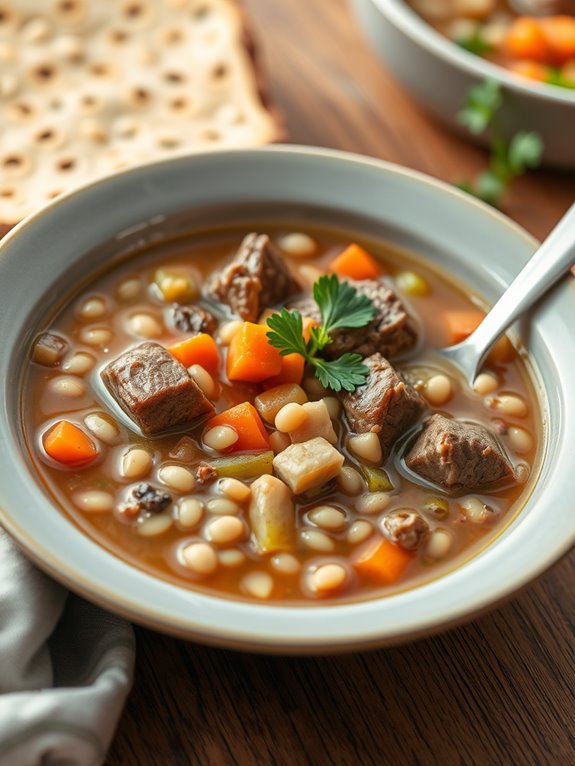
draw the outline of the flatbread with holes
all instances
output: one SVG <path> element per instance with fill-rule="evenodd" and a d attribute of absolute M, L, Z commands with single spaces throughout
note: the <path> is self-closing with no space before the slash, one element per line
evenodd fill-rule
<path fill-rule="evenodd" d="M 146 161 L 211 148 L 253 146 L 281 139 L 281 126 L 264 93 L 244 15 L 234 0 L 0 0 L 0 224 L 13 224 L 63 192 L 85 182 Z"/>

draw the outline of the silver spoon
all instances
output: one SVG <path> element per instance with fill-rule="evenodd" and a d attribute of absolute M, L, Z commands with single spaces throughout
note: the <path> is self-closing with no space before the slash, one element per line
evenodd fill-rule
<path fill-rule="evenodd" d="M 440 349 L 439 353 L 459 368 L 471 386 L 474 382 L 477 372 L 492 346 L 508 327 L 533 305 L 554 283 L 567 273 L 568 269 L 575 263 L 575 204 L 573 204 L 472 334 L 461 343 L 447 348 Z"/>

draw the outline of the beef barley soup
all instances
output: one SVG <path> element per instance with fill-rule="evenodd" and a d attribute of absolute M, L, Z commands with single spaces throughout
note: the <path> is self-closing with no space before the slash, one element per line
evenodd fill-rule
<path fill-rule="evenodd" d="M 39 475 L 63 511 L 92 538 L 131 564 L 179 585 L 226 597 L 311 604 L 374 598 L 419 585 L 461 564 L 502 531 L 527 498 L 536 467 L 540 413 L 523 359 L 506 338 L 497 344 L 472 389 L 433 350 L 462 340 L 484 316 L 479 301 L 426 263 L 384 244 L 326 228 L 265 222 L 254 228 L 233 226 L 182 237 L 142 249 L 74 295 L 34 340 L 24 388 L 23 415 L 31 455 Z"/>

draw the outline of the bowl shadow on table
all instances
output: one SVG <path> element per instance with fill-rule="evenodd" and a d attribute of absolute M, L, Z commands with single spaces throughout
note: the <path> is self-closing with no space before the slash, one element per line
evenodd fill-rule
<path fill-rule="evenodd" d="M 165 764 L 378 764 L 491 764 L 572 763 L 575 743 L 568 718 L 573 703 L 575 594 L 566 585 L 575 580 L 575 553 L 571 554 L 537 583 L 495 611 L 471 623 L 438 636 L 383 650 L 338 656 L 302 658 L 254 655 L 203 647 L 138 628 L 138 668 L 134 687 L 110 754 L 108 766 L 129 763 L 134 743 L 146 731 L 150 763 Z"/>

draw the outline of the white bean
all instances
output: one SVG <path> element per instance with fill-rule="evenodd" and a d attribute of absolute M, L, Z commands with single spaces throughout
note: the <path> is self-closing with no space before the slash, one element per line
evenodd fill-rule
<path fill-rule="evenodd" d="M 131 480 L 141 478 L 147 475 L 151 470 L 153 462 L 153 458 L 147 450 L 137 447 L 129 449 L 123 456 L 122 459 L 120 472 L 123 478 Z"/>
<path fill-rule="evenodd" d="M 277 431 L 273 431 L 269 437 L 270 445 L 275 454 L 278 454 L 291 445 L 291 441 L 288 435 Z"/>
<path fill-rule="evenodd" d="M 234 336 L 241 328 L 244 323 L 242 320 L 232 320 L 222 325 L 219 329 L 219 337 L 221 345 L 229 345 L 231 341 Z"/>
<path fill-rule="evenodd" d="M 527 415 L 528 409 L 524 400 L 520 396 L 509 394 L 502 394 L 502 395 L 485 400 L 488 406 L 502 414 L 513 417 L 523 417 Z"/>
<path fill-rule="evenodd" d="M 228 515 L 232 515 L 237 516 L 240 512 L 240 508 L 237 503 L 227 498 L 212 498 L 207 503 L 207 508 L 210 513 L 221 516 Z"/>
<path fill-rule="evenodd" d="M 75 375 L 83 375 L 89 372 L 94 367 L 96 360 L 92 355 L 86 352 L 77 352 L 69 359 L 63 363 L 62 368 L 65 372 Z"/>
<path fill-rule="evenodd" d="M 347 580 L 348 576 L 347 570 L 341 564 L 333 563 L 328 563 L 318 567 L 309 575 L 308 580 L 311 589 L 318 593 L 325 593 L 332 592 L 341 588 Z"/>
<path fill-rule="evenodd" d="M 202 519 L 204 512 L 204 504 L 196 498 L 190 497 L 182 500 L 177 507 L 177 521 L 180 527 L 187 529 L 191 529 L 198 525 Z"/>
<path fill-rule="evenodd" d="M 238 441 L 239 437 L 238 433 L 233 427 L 225 425 L 221 425 L 208 429 L 203 436 L 203 443 L 210 448 L 219 451 L 226 449 L 234 444 Z"/>
<path fill-rule="evenodd" d="M 440 529 L 435 529 L 430 535 L 427 542 L 425 551 L 428 556 L 434 559 L 441 559 L 448 553 L 451 547 L 452 541 L 451 535 L 446 530 Z"/>
<path fill-rule="evenodd" d="M 346 525 L 347 520 L 346 515 L 342 510 L 329 506 L 319 506 L 310 511 L 308 515 L 309 520 L 317 526 L 325 530 L 332 531 L 342 530 Z"/>
<path fill-rule="evenodd" d="M 151 537 L 158 536 L 166 532 L 172 526 L 173 520 L 171 516 L 164 514 L 160 514 L 158 515 L 142 519 L 137 526 L 137 531 L 139 535 L 146 537 Z"/>
<path fill-rule="evenodd" d="M 499 387 L 499 382 L 496 376 L 490 373 L 480 373 L 476 378 L 473 384 L 474 391 L 481 396 L 485 396 L 495 391 Z"/>
<path fill-rule="evenodd" d="M 317 243 L 308 235 L 301 232 L 295 232 L 285 235 L 280 238 L 279 244 L 282 251 L 288 255 L 296 257 L 308 257 L 313 255 L 317 249 Z"/>
<path fill-rule="evenodd" d="M 437 374 L 428 379 L 427 383 L 425 384 L 424 393 L 428 401 L 435 406 L 440 406 L 446 403 L 451 397 L 453 393 L 451 380 L 447 375 L 441 374 Z"/>
<path fill-rule="evenodd" d="M 131 277 L 122 281 L 116 288 L 116 294 L 119 300 L 126 302 L 133 300 L 139 295 L 142 289 L 142 283 L 140 279 L 135 277 Z"/>
<path fill-rule="evenodd" d="M 251 495 L 251 488 L 239 480 L 234 478 L 222 478 L 218 484 L 218 490 L 231 500 L 242 503 L 248 500 Z"/>
<path fill-rule="evenodd" d="M 273 578 L 267 572 L 259 571 L 253 571 L 242 578 L 240 585 L 242 589 L 247 595 L 264 600 L 270 597 L 274 586 Z"/>
<path fill-rule="evenodd" d="M 112 339 L 113 335 L 112 331 L 108 328 L 102 327 L 85 327 L 80 330 L 80 338 L 85 344 L 97 347 L 104 347 L 108 345 Z"/>
<path fill-rule="evenodd" d="M 371 463 L 377 464 L 381 462 L 382 458 L 382 450 L 378 435 L 372 432 L 356 435 L 349 437 L 349 447 L 358 457 Z"/>
<path fill-rule="evenodd" d="M 112 511 L 114 507 L 114 496 L 110 493 L 98 490 L 90 490 L 74 494 L 74 504 L 83 511 L 90 513 L 107 513 Z"/>
<path fill-rule="evenodd" d="M 391 498 L 386 492 L 372 492 L 361 495 L 356 502 L 356 510 L 360 513 L 369 514 L 369 515 L 378 513 L 386 509 L 390 502 Z"/>
<path fill-rule="evenodd" d="M 163 333 L 163 327 L 160 321 L 153 315 L 145 313 L 136 313 L 129 317 L 127 324 L 129 332 L 138 337 L 146 339 L 153 339 L 161 337 Z"/>
<path fill-rule="evenodd" d="M 205 535 L 210 542 L 221 545 L 229 544 L 237 541 L 244 537 L 246 532 L 242 520 L 236 516 L 224 515 L 209 522 L 205 528 Z"/>
<path fill-rule="evenodd" d="M 300 535 L 301 541 L 309 548 L 316 551 L 325 552 L 332 552 L 335 547 L 334 541 L 326 534 L 316 529 L 308 529 L 310 528 L 301 530 Z"/>
<path fill-rule="evenodd" d="M 99 297 L 89 297 L 84 302 L 78 311 L 80 318 L 88 320 L 96 320 L 101 318 L 106 315 L 107 309 L 105 301 Z"/>
<path fill-rule="evenodd" d="M 188 372 L 192 378 L 207 397 L 213 399 L 217 393 L 217 386 L 213 378 L 205 368 L 198 364 L 194 364 L 188 368 Z"/>
<path fill-rule="evenodd" d="M 59 376 L 59 377 L 51 379 L 48 385 L 50 390 L 57 395 L 69 398 L 78 398 L 83 396 L 86 392 L 86 388 L 83 382 L 76 377 L 68 376 Z"/>
<path fill-rule="evenodd" d="M 484 524 L 488 519 L 492 518 L 494 514 L 493 510 L 477 497 L 469 497 L 460 501 L 459 505 L 466 519 L 475 524 Z"/>
<path fill-rule="evenodd" d="M 113 444 L 117 441 L 120 434 L 119 430 L 116 424 L 107 417 L 97 413 L 93 413 L 88 415 L 84 418 L 84 422 L 87 428 L 101 441 L 109 445 Z"/>
<path fill-rule="evenodd" d="M 534 443 L 531 434 L 527 431 L 519 427 L 510 426 L 507 431 L 510 447 L 518 454 L 525 454 L 531 451 Z"/>
<path fill-rule="evenodd" d="M 284 575 L 295 575 L 300 571 L 301 565 L 298 559 L 290 553 L 278 553 L 271 558 L 270 562 L 275 571 Z"/>
<path fill-rule="evenodd" d="M 277 414 L 275 418 L 275 426 L 277 430 L 284 433 L 288 433 L 301 427 L 307 419 L 307 414 L 303 406 L 294 402 L 290 402 L 282 407 Z"/>
<path fill-rule="evenodd" d="M 361 519 L 354 522 L 348 531 L 347 535 L 347 539 L 350 544 L 357 544 L 364 541 L 372 534 L 374 529 L 371 523 L 365 520 Z"/>
<path fill-rule="evenodd" d="M 341 412 L 341 405 L 339 401 L 336 397 L 328 396 L 322 398 L 325 404 L 331 419 L 333 420 L 337 420 Z"/>
<path fill-rule="evenodd" d="M 311 288 L 315 282 L 317 282 L 319 278 L 323 276 L 325 272 L 314 266 L 308 265 L 307 264 L 299 267 L 298 271 L 301 277 L 306 284 Z"/>
<path fill-rule="evenodd" d="M 218 566 L 218 559 L 215 551 L 209 544 L 201 542 L 195 542 L 185 547 L 182 551 L 182 561 L 186 567 L 196 574 L 205 576 L 214 573 Z"/>
<path fill-rule="evenodd" d="M 241 566 L 246 561 L 246 557 L 244 553 L 237 549 L 228 549 L 217 552 L 218 559 L 221 565 L 228 568 L 233 568 Z"/>
<path fill-rule="evenodd" d="M 159 479 L 170 488 L 178 492 L 186 493 L 191 491 L 195 485 L 195 479 L 193 474 L 189 469 L 182 466 L 172 465 L 166 465 L 161 467 L 158 473 Z"/>
<path fill-rule="evenodd" d="M 338 487 L 345 495 L 358 495 L 364 490 L 364 482 L 361 476 L 357 470 L 348 466 L 344 466 L 341 470 L 336 479 Z"/>

